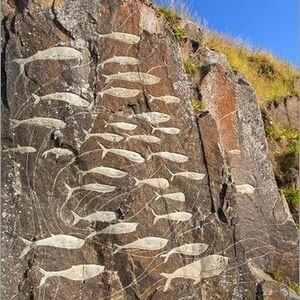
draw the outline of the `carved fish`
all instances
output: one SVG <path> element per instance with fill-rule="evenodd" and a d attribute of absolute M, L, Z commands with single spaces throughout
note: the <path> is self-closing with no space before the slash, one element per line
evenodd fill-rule
<path fill-rule="evenodd" d="M 142 91 L 135 89 L 119 88 L 113 87 L 99 93 L 99 94 L 101 98 L 105 95 L 110 95 L 115 97 L 124 98 L 130 98 L 135 97 Z"/>
<path fill-rule="evenodd" d="M 51 235 L 51 237 L 50 237 L 35 241 L 30 241 L 26 239 L 20 237 L 20 239 L 27 245 L 21 253 L 20 258 L 24 257 L 29 251 L 37 247 L 45 246 L 58 248 L 71 249 L 77 249 L 81 248 L 84 244 L 85 240 L 69 235 L 61 234 L 57 234 L 59 235 Z"/>
<path fill-rule="evenodd" d="M 160 80 L 160 78 L 154 75 L 146 73 L 138 72 L 128 72 L 122 73 L 118 73 L 109 75 L 104 75 L 102 76 L 106 78 L 104 83 L 108 83 L 113 80 L 117 80 L 131 82 L 139 83 L 147 85 L 152 85 L 158 83 Z"/>
<path fill-rule="evenodd" d="M 156 224 L 158 220 L 162 219 L 166 219 L 179 222 L 187 221 L 191 219 L 192 215 L 192 214 L 185 212 L 180 212 L 170 213 L 162 215 L 158 215 L 151 209 L 152 212 L 155 218 L 153 224 Z"/>
<path fill-rule="evenodd" d="M 28 146 L 24 146 L 17 145 L 17 147 L 13 148 L 11 148 L 7 149 L 1 151 L 3 152 L 11 152 L 18 153 L 22 154 L 33 153 L 37 151 L 34 147 Z"/>
<path fill-rule="evenodd" d="M 114 32 L 106 34 L 99 35 L 97 35 L 103 38 L 108 38 L 117 41 L 126 43 L 131 45 L 136 44 L 140 41 L 141 38 L 138 36 L 133 34 L 121 32 Z"/>
<path fill-rule="evenodd" d="M 171 175 L 171 177 L 170 181 L 171 181 L 177 176 L 181 176 L 190 179 L 198 181 L 203 179 L 205 176 L 205 174 L 201 173 L 186 171 L 174 173 L 167 168 L 167 169 Z"/>
<path fill-rule="evenodd" d="M 131 118 L 135 117 L 141 119 L 142 119 L 153 125 L 166 122 L 170 120 L 171 116 L 168 115 L 163 113 L 157 112 L 148 112 L 146 113 L 142 113 L 129 116 L 129 118 Z"/>
<path fill-rule="evenodd" d="M 190 279 L 194 280 L 194 285 L 198 284 L 203 279 L 219 275 L 221 273 L 224 271 L 228 263 L 228 258 L 223 256 L 215 255 L 212 255 L 205 257 L 198 260 L 183 267 L 178 269 L 171 274 L 163 273 L 160 274 L 167 279 L 164 289 L 165 292 L 168 289 L 170 284 L 173 279 L 177 278 L 181 278 Z"/>
<path fill-rule="evenodd" d="M 180 98 L 174 96 L 168 95 L 157 97 L 158 96 L 149 95 L 150 100 L 149 101 L 150 103 L 154 101 L 154 100 L 158 100 L 167 103 L 165 104 L 178 103 L 180 102 Z"/>
<path fill-rule="evenodd" d="M 169 181 L 163 178 L 152 178 L 148 179 L 140 180 L 134 177 L 133 177 L 135 181 L 135 186 L 139 186 L 145 184 L 156 188 L 165 189 L 169 187 Z"/>
<path fill-rule="evenodd" d="M 32 95 L 34 99 L 34 105 L 36 105 L 41 101 L 46 101 L 53 100 L 62 101 L 67 103 L 70 105 L 78 107 L 88 108 L 92 109 L 93 103 L 91 103 L 76 94 L 67 92 L 61 92 L 59 93 L 55 93 L 42 96 L 39 96 L 35 94 L 32 94 Z"/>
<path fill-rule="evenodd" d="M 105 126 L 103 127 L 107 128 L 106 127 L 110 126 L 120 129 L 124 130 L 129 131 L 133 130 L 137 128 L 137 125 L 135 124 L 127 123 L 123 122 L 109 123 L 105 121 L 103 122 L 105 122 Z"/>
<path fill-rule="evenodd" d="M 70 268 L 65 270 L 57 271 L 46 271 L 43 269 L 39 267 L 40 272 L 44 275 L 43 276 L 40 282 L 39 287 L 40 287 L 45 284 L 45 283 L 48 278 L 55 277 L 61 277 L 72 280 L 77 281 L 83 281 L 94 277 L 100 274 L 104 271 L 105 267 L 101 265 L 89 264 L 85 264 L 81 265 L 73 266 Z"/>
<path fill-rule="evenodd" d="M 159 198 L 163 198 L 175 201 L 181 202 L 185 202 L 185 194 L 181 192 L 172 193 L 166 194 L 158 194 L 155 190 L 154 194 L 155 193 L 157 197 L 156 196 L 155 201 L 161 199 Z"/>
<path fill-rule="evenodd" d="M 140 223 L 133 223 L 119 222 L 121 223 L 112 224 L 100 231 L 96 231 L 91 233 L 87 238 L 90 238 L 96 235 L 103 234 L 114 234 L 112 235 L 119 234 L 125 234 L 130 233 L 136 231 L 136 229 L 139 224 Z"/>
<path fill-rule="evenodd" d="M 74 156 L 74 153 L 71 151 L 67 149 L 63 148 L 52 148 L 48 150 L 43 153 L 42 156 L 45 158 L 47 158 L 48 154 L 54 154 L 56 158 L 56 159 L 60 157 L 61 156 Z"/>
<path fill-rule="evenodd" d="M 117 134 L 109 133 L 90 133 L 84 130 L 83 131 L 85 134 L 85 139 L 84 141 L 88 140 L 90 138 L 94 137 L 98 137 L 104 140 L 111 142 L 119 142 L 124 139 L 123 137 Z"/>
<path fill-rule="evenodd" d="M 77 214 L 73 211 L 71 211 L 74 217 L 73 225 L 77 224 L 80 220 L 84 220 L 90 222 L 98 221 L 99 222 L 111 222 L 117 220 L 116 213 L 112 211 L 97 211 L 91 214 L 84 217 L 82 217 Z"/>
<path fill-rule="evenodd" d="M 124 249 L 137 249 L 141 250 L 154 251 L 159 250 L 165 247 L 168 242 L 168 239 L 156 237 L 146 237 L 137 240 L 131 243 L 124 245 L 117 245 L 115 244 L 117 248 L 114 252 L 114 254 Z"/>
<path fill-rule="evenodd" d="M 87 171 L 82 172 L 82 176 L 86 175 L 84 174 L 93 173 L 99 174 L 112 178 L 120 178 L 125 177 L 128 173 L 129 172 L 122 171 L 118 169 L 108 167 L 100 166 L 101 167 L 96 167 L 91 169 Z"/>
<path fill-rule="evenodd" d="M 69 47 L 53 47 L 48 49 L 40 51 L 39 51 L 33 55 L 27 58 L 15 59 L 11 62 L 17 62 L 20 66 L 20 71 L 21 75 L 24 71 L 24 68 L 27 63 L 38 60 L 66 60 L 75 59 L 82 60 L 82 53 L 79 51 L 73 48 Z"/>
<path fill-rule="evenodd" d="M 178 163 L 182 163 L 186 162 L 189 158 L 188 156 L 176 153 L 168 152 L 155 152 L 157 153 L 153 153 L 148 156 L 147 160 L 151 159 L 154 156 L 158 156 L 165 159 Z"/>
<path fill-rule="evenodd" d="M 208 249 L 209 245 L 202 243 L 193 243 L 189 244 L 185 244 L 178 247 L 174 248 L 171 250 L 166 254 L 159 255 L 162 257 L 165 257 L 164 263 L 166 263 L 171 255 L 177 253 L 184 255 L 191 256 L 197 256 L 203 253 Z"/>
<path fill-rule="evenodd" d="M 12 128 L 16 128 L 22 124 L 31 125 L 44 127 L 52 129 L 63 129 L 66 125 L 66 123 L 58 119 L 51 118 L 37 117 L 33 117 L 33 118 L 21 120 L 12 119 L 10 120 L 11 122 Z"/>
<path fill-rule="evenodd" d="M 237 149 L 232 149 L 234 150 L 229 150 L 229 153 L 234 155 L 238 155 L 241 154 L 241 151 Z"/>
<path fill-rule="evenodd" d="M 250 194 L 254 193 L 255 189 L 252 185 L 248 184 L 244 184 L 242 185 L 236 185 L 236 192 L 240 194 Z"/>
<path fill-rule="evenodd" d="M 84 190 L 101 193 L 108 193 L 113 192 L 116 188 L 116 186 L 105 185 L 96 183 L 88 184 L 72 188 L 67 184 L 65 182 L 65 187 L 67 188 L 68 192 L 67 199 L 69 199 L 75 190 Z"/>
<path fill-rule="evenodd" d="M 144 162 L 144 159 L 139 153 L 127 150 L 121 149 L 106 149 L 102 144 L 98 143 L 98 144 L 101 148 L 103 150 L 102 157 L 103 159 L 107 153 L 112 153 L 116 155 L 121 156 L 128 159 L 129 160 L 136 163 L 140 163 Z"/>
<path fill-rule="evenodd" d="M 163 133 L 171 135 L 175 135 L 179 134 L 181 130 L 179 128 L 171 127 L 155 127 L 151 126 L 152 128 L 152 133 L 156 132 L 154 131 L 159 131 Z"/>
<path fill-rule="evenodd" d="M 131 135 L 131 136 L 127 134 L 124 134 L 127 136 L 125 141 L 127 142 L 128 141 L 132 139 L 133 139 L 148 143 L 159 143 L 161 141 L 160 138 L 150 135 Z"/>
<path fill-rule="evenodd" d="M 102 69 L 106 64 L 113 63 L 117 63 L 121 65 L 135 65 L 139 64 L 140 60 L 136 58 L 128 56 L 113 56 L 113 57 L 106 60 L 101 63 L 100 66 Z"/>

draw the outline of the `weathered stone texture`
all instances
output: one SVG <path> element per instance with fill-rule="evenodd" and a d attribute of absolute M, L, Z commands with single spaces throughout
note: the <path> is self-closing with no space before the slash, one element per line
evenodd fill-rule
<path fill-rule="evenodd" d="M 276 282 L 262 283 L 262 279 L 248 267 L 249 261 L 263 273 L 280 264 L 290 279 L 296 281 L 297 275 L 296 261 L 297 257 L 296 229 L 285 203 L 278 193 L 273 173 L 266 155 L 266 145 L 261 115 L 253 92 L 239 76 L 234 74 L 222 56 L 202 47 L 194 54 L 195 48 L 185 48 L 202 60 L 201 77 L 194 81 L 185 74 L 180 46 L 164 28 L 164 21 L 151 6 L 139 1 L 104 0 L 98 1 L 69 1 L 29 1 L 27 7 L 17 13 L 6 6 L 7 15 L 3 22 L 6 33 L 3 49 L 5 60 L 5 84 L 2 114 L 2 279 L 4 299 L 136 299 L 255 299 L 258 285 L 266 295 Z M 107 222 L 90 222 L 82 220 L 75 224 L 72 211 L 81 216 L 87 216 L 98 211 L 113 211 L 117 218 L 113 223 L 138 223 L 136 230 L 122 234 L 100 234 L 88 238 L 93 231 L 101 231 L 111 225 Z M 198 275 L 190 279 L 193 269 L 171 281 L 169 288 L 162 273 L 170 274 L 179 269 L 209 255 L 219 255 L 229 260 L 225 267 L 213 275 L 218 265 L 209 264 L 195 267 Z M 68 278 L 51 276 L 41 285 L 44 271 L 60 271 L 86 264 L 105 266 L 104 272 L 89 278 L 82 268 L 82 280 L 75 280 L 76 270 L 71 272 Z M 34 58 L 37 52 L 59 46 L 80 50 L 80 59 L 35 59 L 19 62 L 14 59 Z M 168 239 L 167 245 L 158 250 L 123 249 L 115 253 L 118 245 L 125 245 L 146 237 L 157 237 Z M 33 95 L 43 96 L 61 92 L 76 94 L 90 103 L 90 107 L 68 104 L 64 101 L 42 100 L 35 104 Z M 59 247 L 57 241 L 48 246 L 38 245 L 39 241 L 60 234 L 73 236 L 85 241 L 82 247 L 70 249 Z M 183 244 L 202 243 L 209 245 L 205 252 L 194 256 L 173 253 L 166 263 L 161 255 Z M 142 72 L 159 77 L 160 81 L 154 84 L 141 83 L 125 80 L 110 80 L 108 76 L 119 73 Z M 13 121 L 35 118 L 55 118 L 67 124 L 63 129 L 48 128 L 39 124 L 22 124 L 14 128 Z M 100 165 L 128 172 L 127 176 L 114 178 L 94 173 L 82 173 Z M 106 193 L 77 189 L 68 196 L 68 186 L 74 188 L 93 183 L 117 187 L 114 191 Z M 171 119 L 158 125 L 138 117 L 145 112 L 158 112 L 169 115 Z M 160 215 L 181 212 L 192 214 L 190 220 L 178 222 L 162 218 L 154 224 L 154 213 Z M 99 143 L 108 149 L 124 149 L 140 154 L 144 161 L 139 164 L 112 150 L 105 154 Z M 139 65 L 111 63 L 101 67 L 101 63 L 115 56 L 126 56 L 140 59 Z M 136 179 L 165 178 L 170 187 L 161 189 L 145 184 L 137 185 Z M 111 88 L 121 88 L 140 91 L 135 97 L 116 97 L 103 92 Z M 197 117 L 193 110 L 191 99 L 201 95 L 209 113 Z M 149 155 L 160 152 L 170 152 L 187 156 L 186 162 Z M 123 42 L 107 34 L 117 32 L 130 33 L 141 38 L 140 42 L 128 44 L 130 37 L 123 35 Z M 206 175 L 202 180 L 196 180 L 182 176 L 172 177 L 170 173 L 192 171 Z M 156 199 L 158 194 L 184 192 L 185 203 L 165 198 Z M 123 139 L 114 143 L 98 137 L 86 138 L 93 133 L 116 134 Z M 128 135 L 152 135 L 162 140 L 158 143 L 149 143 L 133 138 L 127 140 Z M 166 103 L 160 100 L 152 100 L 151 96 L 169 96 L 180 97 L 180 103 Z M 115 122 L 124 122 L 138 125 L 133 132 L 111 126 Z M 34 147 L 36 152 L 23 154 L 9 150 L 19 145 Z M 275 299 L 287 299 L 289 292 L 286 286 L 279 286 Z M 167 134 L 152 127 L 175 127 L 180 129 L 179 134 Z M 68 155 L 44 154 L 51 148 L 69 150 Z M 239 193 L 239 187 L 247 184 L 254 188 L 252 192 Z M 34 242 L 26 255 L 19 257 L 28 243 L 22 239 Z M 191 34 L 193 41 L 201 42 L 201 31 L 198 40 L 194 30 Z M 20 73 L 23 62 L 24 72 Z"/>

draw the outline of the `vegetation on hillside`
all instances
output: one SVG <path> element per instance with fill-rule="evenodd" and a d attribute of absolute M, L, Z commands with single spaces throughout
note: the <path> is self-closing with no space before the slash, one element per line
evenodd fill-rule
<path fill-rule="evenodd" d="M 174 35 L 177 41 L 180 41 L 186 38 L 187 33 L 185 29 L 180 23 L 181 18 L 176 12 L 176 11 L 171 8 L 167 7 L 160 7 L 159 9 L 158 7 L 158 12 L 166 18 L 170 25 Z"/>
<path fill-rule="evenodd" d="M 232 68 L 245 76 L 246 79 L 255 90 L 261 103 L 273 101 L 278 101 L 288 96 L 299 96 L 294 83 L 299 79 L 299 71 L 289 64 L 277 58 L 267 51 L 261 50 L 256 50 L 245 44 L 235 39 L 213 31 L 202 25 L 198 18 L 194 17 L 187 2 L 182 0 L 156 0 L 162 6 L 158 9 L 161 14 L 165 16 L 168 21 L 172 24 L 172 28 L 176 38 L 180 40 L 186 37 L 186 31 L 180 24 L 180 19 L 197 19 L 204 35 L 203 45 L 209 48 L 220 52 L 224 54 Z"/>
<path fill-rule="evenodd" d="M 209 30 L 204 30 L 204 45 L 225 55 L 232 68 L 244 75 L 246 79 L 255 90 L 258 96 L 260 101 L 276 101 L 288 96 L 298 95 L 298 92 L 295 87 L 296 80 L 299 79 L 299 72 L 290 65 L 276 58 L 270 53 L 260 50 L 254 50 L 247 46 L 237 42 L 232 39 Z"/>

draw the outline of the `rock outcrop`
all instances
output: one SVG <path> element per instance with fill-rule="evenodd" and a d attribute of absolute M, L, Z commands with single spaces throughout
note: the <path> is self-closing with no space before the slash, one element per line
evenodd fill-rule
<path fill-rule="evenodd" d="M 151 4 L 142 1 L 102 0 L 47 1 L 37 0 L 15 5 L 10 1 L 4 2 L 2 58 L 6 63 L 3 71 L 2 128 L 2 295 L 4 299 L 260 299 L 288 299 L 295 296 L 291 288 L 274 280 L 269 274 L 279 267 L 290 282 L 297 282 L 297 230 L 286 203 L 280 196 L 268 158 L 262 119 L 254 92 L 241 76 L 233 72 L 222 55 L 201 46 L 201 31 L 191 23 L 185 24 L 190 35 L 178 43 L 164 20 Z M 184 57 L 193 57 L 201 62 L 196 77 L 189 77 L 184 70 Z M 191 101 L 205 102 L 206 110 L 196 114 Z"/>

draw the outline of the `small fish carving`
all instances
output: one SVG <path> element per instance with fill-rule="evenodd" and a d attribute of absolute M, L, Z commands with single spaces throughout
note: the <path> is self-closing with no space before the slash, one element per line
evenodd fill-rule
<path fill-rule="evenodd" d="M 165 248 L 168 242 L 168 239 L 156 237 L 146 237 L 137 240 L 131 243 L 124 245 L 116 245 L 117 249 L 114 252 L 114 254 L 124 249 L 135 249 L 151 251 L 156 251 Z"/>
<path fill-rule="evenodd" d="M 16 145 L 18 146 L 14 148 L 11 148 L 7 149 L 1 151 L 3 152 L 11 152 L 23 154 L 35 153 L 37 151 L 34 147 L 28 146 L 24 146 Z"/>
<path fill-rule="evenodd" d="M 132 89 L 122 88 L 113 87 L 105 90 L 104 90 L 101 92 L 99 94 L 101 98 L 105 95 L 109 95 L 120 98 L 132 98 L 137 96 L 141 91 L 136 89 Z"/>
<path fill-rule="evenodd" d="M 43 276 L 40 282 L 39 287 L 43 286 L 48 278 L 55 277 L 61 277 L 75 281 L 82 281 L 93 278 L 93 277 L 97 276 L 102 273 L 104 272 L 105 267 L 101 265 L 91 264 L 84 264 L 82 265 L 77 265 L 65 270 L 57 271 L 45 271 L 44 269 L 40 268 L 39 269 Z"/>
<path fill-rule="evenodd" d="M 101 167 L 96 167 L 91 169 L 87 171 L 83 171 L 82 173 L 82 177 L 83 176 L 89 173 L 94 173 L 106 176 L 112 178 L 121 178 L 126 176 L 127 174 L 128 176 L 128 172 L 122 171 L 118 169 L 108 167 L 100 166 Z"/>
<path fill-rule="evenodd" d="M 167 168 L 168 172 L 171 174 L 171 178 L 170 181 L 171 181 L 177 176 L 185 177 L 185 178 L 198 181 L 203 179 L 205 176 L 205 174 L 201 173 L 186 171 L 174 173 Z"/>
<path fill-rule="evenodd" d="M 73 106 L 78 107 L 87 108 L 91 109 L 93 107 L 93 103 L 91 103 L 76 94 L 67 92 L 62 92 L 58 93 L 55 93 L 42 96 L 39 96 L 35 94 L 31 94 L 34 99 L 34 105 L 36 105 L 41 101 L 47 101 L 52 100 L 61 101 Z"/>
<path fill-rule="evenodd" d="M 155 191 L 154 193 L 155 193 L 157 197 L 156 196 L 155 201 L 161 199 L 159 198 L 163 198 L 179 202 L 185 202 L 185 194 L 181 192 L 178 192 L 166 194 L 160 194 Z"/>
<path fill-rule="evenodd" d="M 152 133 L 156 132 L 154 131 L 159 131 L 163 133 L 171 135 L 175 135 L 179 134 L 181 130 L 179 128 L 171 127 L 155 127 L 151 126 L 152 128 Z"/>
<path fill-rule="evenodd" d="M 66 123 L 58 119 L 51 118 L 37 117 L 33 117 L 33 118 L 21 120 L 11 119 L 11 124 L 12 128 L 16 128 L 23 124 L 30 125 L 45 127 L 51 129 L 61 129 L 65 128 L 66 124 Z"/>
<path fill-rule="evenodd" d="M 160 138 L 150 135 L 131 135 L 125 134 L 126 136 L 125 142 L 132 140 L 132 139 L 140 141 L 147 143 L 160 143 Z"/>
<path fill-rule="evenodd" d="M 217 255 L 212 255 L 205 257 L 191 263 L 183 267 L 178 269 L 171 274 L 163 273 L 160 274 L 167 279 L 164 289 L 165 292 L 169 287 L 173 279 L 178 278 L 190 279 L 194 280 L 194 285 L 198 284 L 203 279 L 212 277 L 221 274 L 225 269 L 228 263 L 228 258 L 223 256 Z"/>
<path fill-rule="evenodd" d="M 192 214 L 185 212 L 180 212 L 170 213 L 162 215 L 158 215 L 151 209 L 152 212 L 155 218 L 153 224 L 156 224 L 158 220 L 163 219 L 171 220 L 173 221 L 182 222 L 190 220 L 192 218 Z"/>
<path fill-rule="evenodd" d="M 208 249 L 209 245 L 201 243 L 193 243 L 189 244 L 185 244 L 178 247 L 174 248 L 171 250 L 166 254 L 159 255 L 162 257 L 165 257 L 164 263 L 166 263 L 171 255 L 176 253 L 189 256 L 197 256 L 203 253 Z"/>
<path fill-rule="evenodd" d="M 105 79 L 105 83 L 109 83 L 110 81 L 115 80 L 130 82 L 140 83 L 146 85 L 152 85 L 158 83 L 160 80 L 160 78 L 154 75 L 146 73 L 138 72 L 128 72 L 122 73 L 118 73 L 109 75 L 102 75 Z"/>
<path fill-rule="evenodd" d="M 124 139 L 123 137 L 117 134 L 109 133 L 90 133 L 84 130 L 82 131 L 85 133 L 85 137 L 84 141 L 87 141 L 88 139 L 93 137 L 100 138 L 107 141 L 112 142 L 119 142 Z"/>
<path fill-rule="evenodd" d="M 157 188 L 162 189 L 167 189 L 169 186 L 169 181 L 163 178 L 152 178 L 148 179 L 140 180 L 134 177 L 135 182 L 135 186 L 139 186 L 144 184 L 147 185 Z"/>
<path fill-rule="evenodd" d="M 65 182 L 65 187 L 67 188 L 68 192 L 67 199 L 69 199 L 75 190 L 84 190 L 101 193 L 108 193 L 113 192 L 116 188 L 116 186 L 105 185 L 96 183 L 88 184 L 72 188 L 67 184 Z"/>
<path fill-rule="evenodd" d="M 47 246 L 50 247 L 69 249 L 79 249 L 84 245 L 85 241 L 85 240 L 69 235 L 61 234 L 57 234 L 59 235 L 51 235 L 51 237 L 48 237 L 40 240 L 34 241 L 30 241 L 24 238 L 19 238 L 27 245 L 21 253 L 20 258 L 24 257 L 29 251 L 37 247 Z"/>
<path fill-rule="evenodd" d="M 113 33 L 109 33 L 100 35 L 97 35 L 101 37 L 111 39 L 119 42 L 123 42 L 130 45 L 137 44 L 140 40 L 141 38 L 138 36 L 133 34 L 121 32 L 111 32 Z"/>
<path fill-rule="evenodd" d="M 150 100 L 149 101 L 150 103 L 156 100 L 162 101 L 163 102 L 167 104 L 175 103 L 179 103 L 180 102 L 180 98 L 173 96 L 167 95 L 158 97 L 158 96 L 149 95 Z"/>
<path fill-rule="evenodd" d="M 154 125 L 166 122 L 170 120 L 171 118 L 171 116 L 170 115 L 158 112 L 145 112 L 147 113 L 142 113 L 129 116 L 129 118 L 131 118 L 135 117 L 141 119 L 142 119 L 153 125 Z"/>
<path fill-rule="evenodd" d="M 236 192 L 239 194 L 250 194 L 254 193 L 255 189 L 252 185 L 248 184 L 244 184 L 242 185 L 236 185 Z"/>
<path fill-rule="evenodd" d="M 52 148 L 46 151 L 42 154 L 42 157 L 47 158 L 48 154 L 54 154 L 56 159 L 62 156 L 74 156 L 74 153 L 71 151 L 67 149 L 63 148 Z"/>
<path fill-rule="evenodd" d="M 133 162 L 137 163 L 141 163 L 145 160 L 139 153 L 127 150 L 121 149 L 106 149 L 102 144 L 98 143 L 98 144 L 101 148 L 103 152 L 102 154 L 102 158 L 104 158 L 105 157 L 107 153 L 112 153 L 119 156 L 123 157 Z"/>
<path fill-rule="evenodd" d="M 121 122 L 109 123 L 105 121 L 105 126 L 104 126 L 105 128 L 109 126 L 115 127 L 115 128 L 127 131 L 131 131 L 136 129 L 138 125 L 124 122 Z"/>
<path fill-rule="evenodd" d="M 187 161 L 189 158 L 188 156 L 181 154 L 170 152 L 155 152 L 157 153 L 153 153 L 148 156 L 147 160 L 151 159 L 154 156 L 158 156 L 165 159 L 169 160 L 173 162 L 179 163 L 183 163 Z"/>
<path fill-rule="evenodd" d="M 91 233 L 87 238 L 90 238 L 97 235 L 102 234 L 109 234 L 114 235 L 131 233 L 134 232 L 139 224 L 140 223 L 119 222 L 121 223 L 112 224 L 100 231 L 96 231 Z"/>
<path fill-rule="evenodd" d="M 100 66 L 102 69 L 107 64 L 113 63 L 117 63 L 121 65 L 138 65 L 140 62 L 140 60 L 136 58 L 128 56 L 113 56 L 113 57 L 106 60 L 101 63 Z"/>
<path fill-rule="evenodd" d="M 90 222 L 96 222 L 94 221 L 103 222 L 111 222 L 117 220 L 117 217 L 115 212 L 111 211 L 97 211 L 91 214 L 84 217 L 82 217 L 77 214 L 73 211 L 71 211 L 74 217 L 73 225 L 77 224 L 80 220 L 82 220 Z"/>
<path fill-rule="evenodd" d="M 26 64 L 37 60 L 68 60 L 73 59 L 82 60 L 82 53 L 79 51 L 73 48 L 69 47 L 53 47 L 48 49 L 40 51 L 39 51 L 33 55 L 27 58 L 15 59 L 12 62 L 18 63 L 20 66 L 20 71 L 21 75 L 24 71 L 24 68 Z"/>

